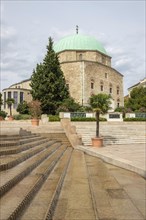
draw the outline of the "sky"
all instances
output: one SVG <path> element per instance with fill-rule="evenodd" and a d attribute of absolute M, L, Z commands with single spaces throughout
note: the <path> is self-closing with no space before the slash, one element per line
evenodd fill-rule
<path fill-rule="evenodd" d="M 79 33 L 95 37 L 104 47 L 109 55 L 112 57 L 112 67 L 124 75 L 124 96 L 128 93 L 127 89 L 141 80 L 146 77 L 145 64 L 145 25 L 145 16 L 146 18 L 145 9 L 146 4 L 145 0 L 113 0 L 115 1 L 107 0 L 84 1 L 74 0 L 62 1 L 24 0 L 26 1 L 20 0 L 15 1 L 11 0 L 0 0 L 1 20 L 0 42 L 1 47 L 0 60 L 1 64 L 0 69 L 0 80 L 1 78 L 0 90 L 7 88 L 11 85 L 26 79 L 30 78 L 33 71 L 36 67 L 36 64 L 42 62 L 45 55 L 49 37 L 53 38 L 54 44 L 62 38 L 76 33 L 76 25 L 79 25 Z"/>

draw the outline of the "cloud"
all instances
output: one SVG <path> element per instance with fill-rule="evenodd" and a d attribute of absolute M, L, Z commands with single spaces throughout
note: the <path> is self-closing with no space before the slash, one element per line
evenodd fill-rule
<path fill-rule="evenodd" d="M 56 27 L 51 28 L 44 33 L 40 33 L 34 36 L 35 30 L 35 26 L 33 31 L 27 34 L 21 39 L 18 32 L 14 27 L 10 26 L 3 22 L 2 25 L 2 59 L 1 63 L 2 77 L 2 87 L 5 88 L 5 80 L 9 75 L 13 76 L 13 83 L 15 83 L 31 76 L 32 71 L 36 64 L 42 62 L 43 59 L 46 53 L 46 46 L 48 42 L 48 37 L 50 36 L 54 39 L 54 43 L 58 41 L 62 38 L 68 35 L 74 34 L 74 29 L 62 30 Z M 145 69 L 144 64 L 144 42 L 143 31 L 140 30 L 139 32 L 132 34 L 124 34 L 118 37 L 113 35 L 111 36 L 104 33 L 96 32 L 91 31 L 90 33 L 86 33 L 84 30 L 80 29 L 80 33 L 93 36 L 102 43 L 105 48 L 107 52 L 112 58 L 112 67 L 124 75 L 124 87 L 125 95 L 127 92 L 127 88 L 140 81 L 140 79 L 144 78 Z M 39 25 L 40 21 L 34 20 L 34 25 Z M 7 85 L 11 85 L 11 80 L 7 79 Z M 27 38 L 27 40 L 24 39 Z"/>
<path fill-rule="evenodd" d="M 30 50 L 29 45 L 21 44 L 23 43 L 19 41 L 19 35 L 17 31 L 14 27 L 8 25 L 3 21 L 2 20 L 1 33 L 1 59 L 0 63 L 1 67 L 1 89 L 3 89 L 10 86 L 10 85 L 20 81 L 31 76 L 33 69 L 37 62 L 37 55 L 32 55 L 32 51 Z"/>
<path fill-rule="evenodd" d="M 1 31 L 0 36 L 2 40 L 9 39 L 15 37 L 17 33 L 15 29 L 15 28 L 8 26 L 6 26 L 3 22 L 1 25 Z"/>

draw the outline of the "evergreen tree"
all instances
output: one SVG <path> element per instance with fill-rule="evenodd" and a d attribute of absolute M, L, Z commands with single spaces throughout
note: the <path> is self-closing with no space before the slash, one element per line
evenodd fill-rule
<path fill-rule="evenodd" d="M 60 66 L 59 60 L 57 55 L 53 49 L 53 41 L 51 37 L 49 39 L 49 43 L 47 46 L 47 53 L 43 61 L 43 63 L 37 64 L 36 68 L 33 72 L 31 79 L 32 95 L 33 99 L 36 100 L 36 99 L 40 101 L 43 113 L 51 114 L 55 114 L 56 109 L 57 109 L 63 100 L 69 97 L 69 93 L 68 89 L 66 85 L 64 76 Z"/>

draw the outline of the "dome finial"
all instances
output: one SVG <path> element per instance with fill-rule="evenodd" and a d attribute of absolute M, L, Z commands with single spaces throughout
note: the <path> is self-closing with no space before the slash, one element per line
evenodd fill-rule
<path fill-rule="evenodd" d="M 76 34 L 78 34 L 78 28 L 79 28 L 77 24 L 76 26 Z"/>

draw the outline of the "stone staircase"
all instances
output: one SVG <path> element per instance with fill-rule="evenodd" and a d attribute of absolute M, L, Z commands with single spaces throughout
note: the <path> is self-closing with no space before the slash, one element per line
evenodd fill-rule
<path fill-rule="evenodd" d="M 63 128 L 61 126 L 60 122 L 48 122 L 50 123 L 38 126 L 32 127 L 32 126 L 27 128 L 27 131 L 29 131 L 33 134 L 39 134 L 44 137 L 46 137 L 53 140 L 61 141 L 62 143 L 68 145 L 66 146 L 71 146 L 71 144 L 68 139 Z"/>
<path fill-rule="evenodd" d="M 110 219 L 118 219 L 119 214 L 120 212 L 121 219 L 129 219 L 132 212 L 134 217 L 130 219 L 144 219 L 144 214 L 139 211 L 131 200 L 127 194 L 126 190 L 122 187 L 106 167 L 104 163 L 97 158 L 88 156 L 81 151 L 74 149 L 66 141 L 66 144 L 58 140 L 52 135 L 53 139 L 45 137 L 40 134 L 30 133 L 30 131 L 25 131 L 20 135 L 16 135 L 12 136 L 8 135 L 4 135 L 0 136 L 1 140 L 0 145 L 0 211 L 0 219 L 5 220 L 7 219 L 12 220 L 45 220 L 52 219 L 56 220 L 61 219 L 73 219 L 109 219 L 109 213 L 110 215 Z M 115 198 L 110 197 L 111 193 L 115 193 L 117 196 L 116 204 L 119 200 L 124 207 L 128 204 L 129 209 L 121 210 L 121 206 L 117 207 L 114 206 Z M 100 200 L 104 198 L 104 209 L 103 206 L 103 202 L 99 203 Z M 60 134 L 60 130 L 56 135 L 56 138 Z M 128 178 L 129 173 L 124 175 Z M 123 169 L 121 172 L 123 177 Z M 120 172 L 118 168 L 118 173 Z M 123 194 L 121 194 L 121 189 Z"/>
<path fill-rule="evenodd" d="M 100 125 L 100 135 L 104 137 L 104 146 L 108 145 L 127 144 L 131 144 L 142 143 L 142 144 L 146 143 L 146 126 L 145 122 L 118 122 L 120 123 L 114 122 L 101 122 Z M 83 145 L 91 146 L 92 145 L 91 140 L 92 137 L 95 137 L 96 129 L 96 123 L 94 122 L 72 122 L 72 124 L 76 126 L 76 130 L 78 134 L 78 135 L 82 137 L 82 141 Z"/>
<path fill-rule="evenodd" d="M 1 177 L 0 186 L 0 193 L 1 215 L 1 219 L 17 219 L 19 215 L 25 207 L 33 198 L 38 190 L 39 190 L 54 168 L 60 164 L 62 160 L 63 161 L 60 170 L 60 177 L 63 182 L 64 175 L 68 165 L 72 150 L 70 146 L 69 142 L 66 141 L 66 145 L 60 141 L 56 140 L 36 134 L 32 134 L 29 132 L 24 133 L 26 134 L 21 135 L 17 135 L 13 136 L 5 135 L 0 136 L 1 141 L 0 144 L 0 179 Z M 16 194 L 19 194 L 18 198 L 15 201 Z M 13 201 L 14 198 L 15 202 L 10 203 L 9 201 Z M 7 205 L 4 203 L 7 199 Z M 8 207 L 6 211 L 5 205 Z M 57 184 L 61 184 L 61 181 Z"/>

